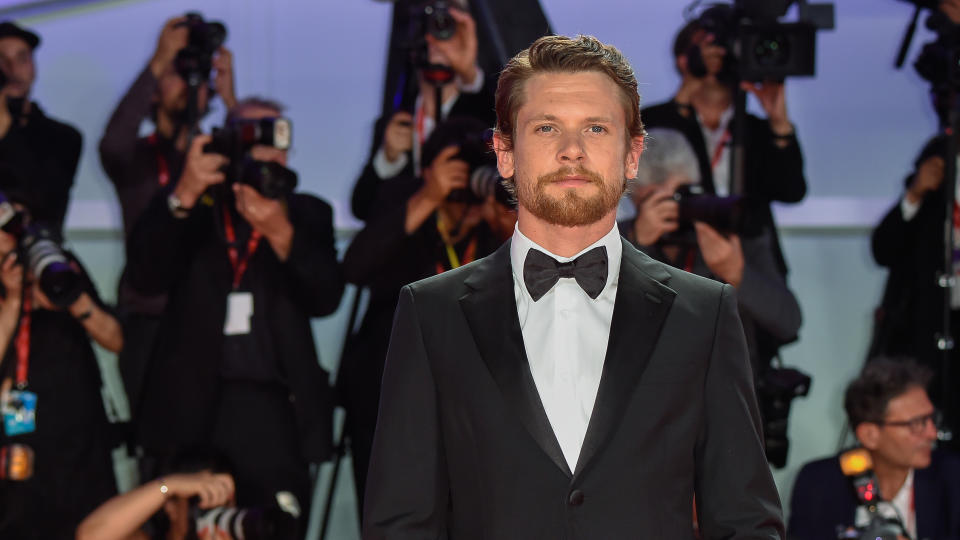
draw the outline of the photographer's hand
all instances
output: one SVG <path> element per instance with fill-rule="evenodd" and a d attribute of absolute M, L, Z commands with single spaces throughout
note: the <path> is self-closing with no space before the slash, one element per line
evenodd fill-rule
<path fill-rule="evenodd" d="M 237 100 L 235 92 L 235 77 L 233 67 L 233 59 L 232 52 L 222 45 L 218 50 L 212 62 L 215 71 L 214 80 L 214 87 L 228 110 L 232 108 L 237 104 Z"/>
<path fill-rule="evenodd" d="M 759 101 L 766 113 L 772 130 L 774 134 L 782 136 L 791 135 L 795 130 L 788 116 L 785 94 L 785 85 L 781 82 L 766 81 L 760 85 L 750 82 L 741 82 L 741 88 L 755 96 Z"/>
<path fill-rule="evenodd" d="M 909 202 L 915 205 L 919 205 L 923 200 L 927 193 L 938 190 L 944 178 L 945 163 L 942 157 L 936 155 L 928 158 L 923 161 L 918 168 L 906 192 L 906 197 Z"/>
<path fill-rule="evenodd" d="M 286 261 L 289 256 L 294 232 L 294 228 L 289 219 L 285 205 L 279 200 L 266 198 L 261 195 L 251 186 L 234 183 L 233 188 L 236 198 L 236 208 L 239 214 L 257 231 L 268 241 L 280 261 Z"/>
<path fill-rule="evenodd" d="M 469 85 L 473 83 L 478 74 L 477 67 L 478 43 L 476 32 L 476 23 L 470 14 L 459 9 L 451 8 L 450 15 L 456 22 L 455 34 L 449 40 L 438 40 L 431 35 L 427 34 L 426 39 L 429 46 L 435 49 L 445 56 L 450 63 L 450 65 L 460 78 L 462 84 Z"/>
<path fill-rule="evenodd" d="M 7 134 L 12 126 L 13 118 L 7 105 L 7 99 L 6 92 L 0 89 L 0 139 L 3 139 Z"/>
<path fill-rule="evenodd" d="M 677 220 L 679 208 L 678 204 L 673 198 L 675 188 L 671 186 L 651 186 L 644 188 L 649 192 L 644 195 L 640 193 L 641 199 L 637 207 L 637 214 L 634 226 L 634 239 L 637 244 L 643 246 L 650 246 L 657 242 L 664 234 L 675 231 L 678 226 Z"/>
<path fill-rule="evenodd" d="M 942 12 L 955 24 L 960 24 L 960 0 L 941 0 L 939 7 Z"/>
<path fill-rule="evenodd" d="M 740 238 L 735 234 L 725 237 L 712 227 L 702 222 L 695 222 L 697 241 L 705 263 L 710 270 L 715 276 L 737 288 L 742 281 L 744 270 L 744 258 Z"/>
<path fill-rule="evenodd" d="M 467 187 L 469 170 L 467 163 L 455 157 L 459 152 L 459 147 L 451 146 L 442 150 L 433 161 L 423 172 L 424 184 L 407 202 L 407 211 L 405 223 L 405 231 L 410 234 L 417 230 L 430 215 L 444 202 L 452 190 Z"/>
<path fill-rule="evenodd" d="M 409 112 L 403 111 L 397 111 L 391 118 L 384 131 L 383 146 L 385 156 L 387 160 L 392 163 L 397 161 L 401 155 L 411 150 L 413 146 L 413 117 Z"/>
<path fill-rule="evenodd" d="M 180 16 L 168 20 L 162 29 L 158 40 L 157 47 L 149 63 L 149 67 L 155 78 L 159 79 L 174 60 L 178 52 L 187 45 L 189 32 L 188 28 L 184 26 L 177 26 L 186 20 L 186 16 Z"/>
<path fill-rule="evenodd" d="M 173 194 L 178 198 L 185 209 L 189 209 L 193 207 L 209 186 L 221 183 L 225 180 L 225 175 L 219 169 L 228 163 L 228 159 L 220 154 L 208 153 L 203 152 L 203 147 L 213 139 L 208 135 L 197 135 L 190 146 L 183 172 L 174 190 Z"/>
<path fill-rule="evenodd" d="M 21 299 L 23 280 L 23 266 L 19 262 L 16 252 L 12 251 L 4 256 L 0 270 L 0 282 L 4 286 L 5 296 L 3 301 L 4 305 L 11 304 L 15 304 L 19 307 Z"/>

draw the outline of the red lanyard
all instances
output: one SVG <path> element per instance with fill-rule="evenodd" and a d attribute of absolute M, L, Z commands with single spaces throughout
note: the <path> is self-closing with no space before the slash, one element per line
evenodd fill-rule
<path fill-rule="evenodd" d="M 471 240 L 466 249 L 462 260 L 456 260 L 455 251 L 452 257 L 450 251 L 453 249 L 451 244 L 445 244 L 445 247 L 451 267 L 450 269 L 454 269 L 474 261 L 476 257 L 477 239 L 475 236 Z M 441 274 L 447 270 L 442 263 L 438 261 L 436 264 L 436 273 Z"/>
<path fill-rule="evenodd" d="M 416 112 L 415 127 L 418 144 L 421 148 L 426 139 L 425 126 L 425 118 L 422 101 L 417 108 Z"/>
<path fill-rule="evenodd" d="M 22 313 L 15 343 L 17 352 L 16 384 L 18 388 L 22 389 L 26 387 L 29 364 L 30 340 L 31 316 L 31 305 L 32 289 L 28 288 L 24 296 Z"/>
<path fill-rule="evenodd" d="M 730 131 L 726 129 L 723 135 L 714 150 L 714 151 L 711 163 L 711 169 L 715 169 L 719 163 L 723 153 L 726 148 L 726 144 L 730 136 Z"/>
<path fill-rule="evenodd" d="M 170 177 L 168 164 L 159 147 L 157 134 L 153 133 L 148 138 L 148 143 L 154 147 L 156 156 L 158 176 L 158 180 L 161 187 L 165 186 L 169 183 Z"/>
<path fill-rule="evenodd" d="M 228 244 L 228 255 L 234 272 L 233 283 L 233 289 L 237 290 L 250 260 L 258 246 L 262 235 L 257 230 L 252 230 L 249 238 L 246 252 L 241 260 L 236 244 L 236 236 L 232 221 L 232 217 L 228 206 L 224 203 L 223 215 L 226 240 Z"/>

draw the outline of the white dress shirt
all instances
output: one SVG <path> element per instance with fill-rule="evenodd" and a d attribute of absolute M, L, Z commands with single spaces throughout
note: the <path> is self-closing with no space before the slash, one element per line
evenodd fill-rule
<path fill-rule="evenodd" d="M 514 290 L 524 345 L 532 376 L 548 419 L 571 471 L 575 469 L 597 395 L 609 338 L 623 249 L 618 229 L 615 225 L 608 234 L 573 257 L 560 257 L 537 245 L 516 228 L 511 242 L 511 256 Z M 560 278 L 556 285 L 535 303 L 531 297 L 523 280 L 523 269 L 528 250 L 535 248 L 563 263 L 569 261 L 598 246 L 604 246 L 607 252 L 608 266 L 607 279 L 603 289 L 596 299 L 591 299 L 573 278 Z"/>
<path fill-rule="evenodd" d="M 708 160 L 711 160 L 713 182 L 716 194 L 720 196 L 729 196 L 731 191 L 730 178 L 730 159 L 731 155 L 730 146 L 731 140 L 728 131 L 731 122 L 734 116 L 734 107 L 730 107 L 722 113 L 717 129 L 711 129 L 706 126 L 698 114 L 697 119 L 702 131 L 706 147 Z M 719 151 L 719 158 L 715 159 Z"/>

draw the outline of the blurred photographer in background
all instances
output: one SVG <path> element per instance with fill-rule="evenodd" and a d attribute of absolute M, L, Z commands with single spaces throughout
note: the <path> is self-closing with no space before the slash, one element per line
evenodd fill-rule
<path fill-rule="evenodd" d="M 463 265 L 492 253 L 512 234 L 517 219 L 510 197 L 500 181 L 486 135 L 489 130 L 485 124 L 473 118 L 451 118 L 435 130 L 423 146 L 423 158 L 430 165 L 423 170 L 423 178 L 407 177 L 384 184 L 365 227 L 354 238 L 342 261 L 347 281 L 370 289 L 370 300 L 360 328 L 349 338 L 338 377 L 339 394 L 346 409 L 358 502 L 362 504 L 367 470 L 378 411 L 381 378 L 399 293 L 404 285 Z"/>
<path fill-rule="evenodd" d="M 413 0 L 408 2 L 410 22 L 406 46 L 410 48 L 409 72 L 396 93 L 393 110 L 375 123 L 371 155 L 355 185 L 352 196 L 352 212 L 358 219 L 365 220 L 373 216 L 371 208 L 377 200 L 382 181 L 395 178 L 419 176 L 424 163 L 422 146 L 441 120 L 456 117 L 470 117 L 478 119 L 487 127 L 492 127 L 496 117 L 493 109 L 496 77 L 486 75 L 477 63 L 478 47 L 476 23 L 467 8 L 466 0 Z M 402 9 L 403 3 L 398 3 L 396 9 Z"/>
<path fill-rule="evenodd" d="M 121 205 L 125 237 L 128 238 L 137 220 L 156 193 L 180 177 L 184 164 L 188 141 L 198 119 L 206 113 L 211 99 L 218 95 L 227 109 L 236 105 L 232 53 L 222 45 L 226 31 L 221 23 L 204 21 L 197 13 L 169 19 L 163 26 L 153 55 L 120 102 L 109 120 L 99 147 L 102 166 L 113 184 Z M 124 274 L 119 285 L 118 303 L 129 345 L 119 362 L 131 408 L 136 408 L 145 367 L 166 298 L 162 295 L 150 296 L 135 293 Z M 156 131 L 142 138 L 139 130 L 144 119 L 151 119 Z M 196 81 L 196 110 L 192 115 L 189 110 L 191 90 L 187 80 Z"/>
<path fill-rule="evenodd" d="M 0 195 L 0 279 L 4 290 L 0 306 L 0 350 L 6 351 L 0 359 L 0 409 L 4 418 L 0 439 L 0 537 L 22 539 L 73 539 L 73 528 L 91 510 L 117 492 L 110 450 L 121 442 L 112 433 L 104 409 L 100 371 L 90 339 L 114 353 L 122 347 L 122 334 L 118 321 L 103 304 L 87 274 L 76 257 L 59 247 L 53 231 L 32 220 L 28 210 Z M 11 197 L 23 201 L 22 196 L 10 193 Z"/>
<path fill-rule="evenodd" d="M 930 370 L 910 361 L 880 358 L 869 361 L 860 375 L 847 386 L 844 404 L 849 423 L 862 449 L 808 463 L 799 472 L 793 490 L 788 537 L 799 540 L 820 540 L 832 538 L 852 538 L 943 539 L 960 537 L 960 457 L 946 451 L 933 449 L 936 441 L 939 415 L 925 392 L 932 376 Z"/>
<path fill-rule="evenodd" d="M 134 228 L 127 245 L 129 283 L 142 295 L 165 294 L 169 298 L 151 355 L 137 417 L 139 441 L 149 456 L 168 457 L 187 447 L 208 446 L 226 459 L 235 478 L 241 506 L 261 506 L 270 502 L 278 490 L 292 492 L 301 508 L 308 510 L 311 492 L 309 464 L 329 459 L 332 442 L 332 400 L 328 373 L 319 365 L 309 319 L 335 312 L 344 288 L 334 244 L 332 208 L 316 197 L 294 192 L 298 175 L 286 167 L 291 128 L 278 103 L 248 98 L 230 110 L 225 128 L 193 139 L 181 177 L 155 195 Z"/>
<path fill-rule="evenodd" d="M 638 168 L 637 185 L 631 194 L 636 216 L 620 222 L 620 232 L 638 248 L 657 260 L 678 268 L 733 285 L 737 290 L 738 306 L 746 337 L 763 420 L 766 452 L 771 464 L 785 466 L 788 445 L 787 423 L 791 398 L 806 394 L 810 382 L 809 377 L 795 370 L 779 368 L 773 361 L 780 347 L 796 340 L 801 324 L 800 307 L 777 263 L 773 232 L 766 226 L 751 222 L 746 198 L 739 196 L 721 197 L 704 192 L 694 151 L 679 131 L 652 127 L 648 132 L 648 143 Z"/>
<path fill-rule="evenodd" d="M 31 101 L 31 94 L 37 74 L 34 52 L 41 42 L 39 36 L 7 20 L 0 24 L 0 162 L 10 168 L 12 174 L 0 178 L 0 189 L 20 192 L 28 196 L 33 204 L 31 210 L 34 220 L 48 223 L 57 237 L 62 237 L 65 216 L 82 146 L 82 136 L 77 129 L 48 117 L 35 101 Z"/>
<path fill-rule="evenodd" d="M 741 195 L 750 197 L 747 209 L 757 223 L 770 232 L 774 254 L 780 273 L 786 275 L 787 269 L 769 205 L 771 201 L 793 203 L 801 201 L 806 193 L 806 183 L 803 171 L 803 158 L 795 130 L 787 110 L 784 82 L 769 81 L 758 84 L 747 82 L 740 83 L 732 66 L 730 36 L 734 33 L 733 8 L 725 3 L 707 9 L 678 32 L 673 45 L 673 53 L 677 71 L 681 77 L 681 86 L 670 101 L 645 108 L 642 112 L 647 129 L 659 127 L 674 129 L 682 133 L 693 148 L 700 173 L 700 184 L 704 193 L 722 196 Z M 744 184 L 742 193 L 736 193 L 730 177 L 731 149 L 731 122 L 734 116 L 734 89 L 737 84 L 754 95 L 766 113 L 766 120 L 747 114 L 744 144 Z"/>

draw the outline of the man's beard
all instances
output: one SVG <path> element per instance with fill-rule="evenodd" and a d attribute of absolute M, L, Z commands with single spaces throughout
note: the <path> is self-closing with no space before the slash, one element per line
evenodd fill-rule
<path fill-rule="evenodd" d="M 552 225 L 572 227 L 589 225 L 598 221 L 617 208 L 620 199 L 624 192 L 624 183 L 619 186 L 604 180 L 601 175 L 581 167 L 576 169 L 565 167 L 555 172 L 539 176 L 535 182 L 521 181 L 516 182 L 516 194 L 518 203 L 538 218 Z M 570 176 L 578 176 L 597 186 L 599 192 L 587 198 L 578 193 L 578 188 L 566 188 L 559 197 L 547 193 L 547 187 L 555 182 L 561 181 Z"/>

